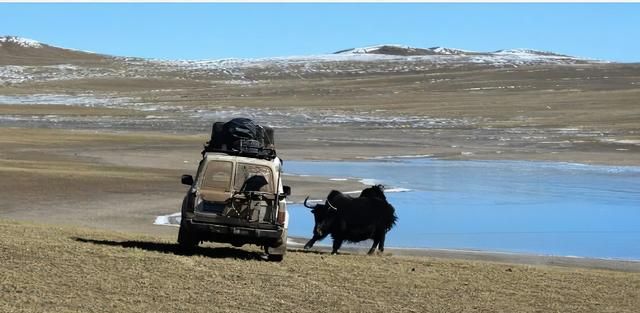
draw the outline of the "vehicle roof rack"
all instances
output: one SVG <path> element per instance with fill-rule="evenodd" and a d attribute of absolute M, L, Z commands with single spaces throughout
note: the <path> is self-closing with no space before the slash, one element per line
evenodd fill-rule
<path fill-rule="evenodd" d="M 204 146 L 202 153 L 203 158 L 207 152 L 218 153 L 226 153 L 224 154 L 270 160 L 273 160 L 277 155 L 275 148 L 274 133 L 273 128 L 266 126 L 262 126 L 247 118 L 235 118 L 227 122 L 216 122 L 212 124 L 211 138 Z"/>

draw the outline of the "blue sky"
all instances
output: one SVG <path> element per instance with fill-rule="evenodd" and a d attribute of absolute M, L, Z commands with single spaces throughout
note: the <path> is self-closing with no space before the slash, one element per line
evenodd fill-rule
<path fill-rule="evenodd" d="M 113 3 L 109 4 L 0 3 L 0 35 L 16 35 L 59 46 L 116 55 L 169 59 L 209 59 L 235 57 L 261 57 L 303 55 L 330 53 L 342 49 L 386 43 L 394 43 L 420 47 L 441 46 L 481 51 L 492 51 L 505 48 L 530 48 L 586 57 L 625 62 L 640 62 L 640 3 L 612 4 L 565 4 L 555 3 L 521 4 L 517 3 L 477 4 L 393 3 L 389 4 L 345 3 L 324 4 L 310 3 L 295 4 L 279 3 L 266 4 L 246 3 L 224 4 L 220 3 L 150 4 Z"/>

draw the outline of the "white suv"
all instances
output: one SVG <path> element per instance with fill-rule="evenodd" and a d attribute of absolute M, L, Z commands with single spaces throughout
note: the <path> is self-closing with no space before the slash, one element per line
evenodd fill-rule
<path fill-rule="evenodd" d="M 247 244 L 255 244 L 264 247 L 269 260 L 281 261 L 286 251 L 287 238 L 288 216 L 285 199 L 290 193 L 290 188 L 282 184 L 281 177 L 282 161 L 276 157 L 271 160 L 208 152 L 203 155 L 195 179 L 190 175 L 182 175 L 182 184 L 191 185 L 182 203 L 180 228 L 178 238 L 179 245 L 186 251 L 193 249 L 202 241 L 208 241 L 228 243 L 238 247 Z"/>

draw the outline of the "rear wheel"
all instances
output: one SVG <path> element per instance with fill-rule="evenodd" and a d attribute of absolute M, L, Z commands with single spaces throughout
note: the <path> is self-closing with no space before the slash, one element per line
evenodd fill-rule
<path fill-rule="evenodd" d="M 192 233 L 184 219 L 182 219 L 180 225 L 178 237 L 178 243 L 181 251 L 186 253 L 191 252 L 198 246 L 199 242 L 198 238 Z"/>
<path fill-rule="evenodd" d="M 284 256 L 285 255 L 279 254 L 268 254 L 268 260 L 274 262 L 281 262 L 283 260 Z"/>

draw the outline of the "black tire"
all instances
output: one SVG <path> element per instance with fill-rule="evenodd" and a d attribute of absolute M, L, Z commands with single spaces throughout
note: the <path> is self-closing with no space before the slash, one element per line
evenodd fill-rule
<path fill-rule="evenodd" d="M 279 262 L 283 261 L 284 255 L 278 254 L 268 254 L 268 261 L 275 262 Z"/>
<path fill-rule="evenodd" d="M 192 233 L 183 218 L 181 222 L 177 241 L 180 249 L 182 253 L 187 253 L 191 252 L 198 246 L 199 242 L 198 238 Z"/>

